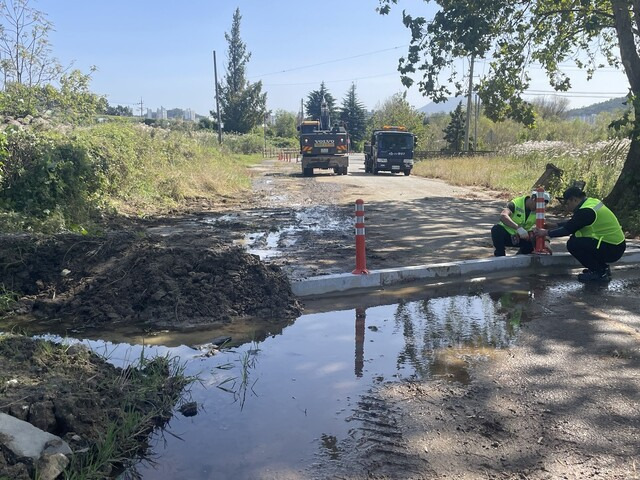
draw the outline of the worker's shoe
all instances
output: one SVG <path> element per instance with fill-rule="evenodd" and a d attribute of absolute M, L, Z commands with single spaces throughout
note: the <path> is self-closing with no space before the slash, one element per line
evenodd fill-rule
<path fill-rule="evenodd" d="M 594 282 L 608 282 L 610 279 L 610 274 L 606 268 L 605 270 L 597 272 L 588 270 L 587 272 L 582 273 L 578 275 L 578 280 L 583 283 Z"/>
<path fill-rule="evenodd" d="M 605 271 L 610 280 L 611 276 L 611 272 L 610 267 L 611 266 L 607 265 Z M 582 270 L 582 273 L 585 274 L 592 271 L 591 270 L 586 268 Z"/>

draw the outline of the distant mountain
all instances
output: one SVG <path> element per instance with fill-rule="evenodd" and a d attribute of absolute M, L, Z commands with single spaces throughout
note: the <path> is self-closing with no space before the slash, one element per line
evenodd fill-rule
<path fill-rule="evenodd" d="M 614 111 L 626 108 L 623 104 L 628 99 L 625 97 L 618 97 L 620 98 L 615 98 L 602 102 L 590 105 L 585 107 L 569 110 L 567 112 L 567 117 L 581 117 L 595 115 L 599 113 Z"/>
<path fill-rule="evenodd" d="M 460 97 L 451 97 L 441 103 L 436 103 L 432 102 L 422 107 L 418 108 L 418 111 L 423 112 L 428 116 L 433 114 L 440 113 L 448 113 L 453 112 L 461 101 L 464 107 L 466 107 L 466 98 Z"/>
<path fill-rule="evenodd" d="M 602 112 L 607 112 L 619 110 L 625 108 L 624 102 L 628 101 L 626 97 L 618 97 L 602 102 L 579 108 L 573 109 L 567 111 L 567 116 L 571 118 L 595 115 Z M 462 102 L 463 109 L 466 109 L 466 97 L 451 97 L 441 103 L 436 103 L 432 102 L 418 109 L 418 111 L 424 112 L 427 116 L 439 113 L 449 113 L 455 110 L 458 104 Z"/>

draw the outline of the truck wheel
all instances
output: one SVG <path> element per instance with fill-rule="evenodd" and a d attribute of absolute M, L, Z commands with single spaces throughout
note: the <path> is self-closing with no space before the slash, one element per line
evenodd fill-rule
<path fill-rule="evenodd" d="M 348 166 L 344 166 L 342 169 L 342 175 L 347 175 L 348 173 Z"/>
<path fill-rule="evenodd" d="M 378 170 L 376 166 L 374 164 L 372 167 L 372 172 L 375 176 L 376 175 L 378 174 Z"/>
<path fill-rule="evenodd" d="M 309 177 L 313 175 L 313 168 L 303 168 L 303 176 L 308 177 Z"/>
<path fill-rule="evenodd" d="M 411 174 L 411 170 L 409 169 L 405 170 L 404 169 L 404 174 L 405 176 L 409 176 Z"/>

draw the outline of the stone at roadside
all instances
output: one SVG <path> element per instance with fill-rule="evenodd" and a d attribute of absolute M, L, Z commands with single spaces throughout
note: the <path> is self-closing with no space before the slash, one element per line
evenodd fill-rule
<path fill-rule="evenodd" d="M 69 446 L 57 436 L 41 430 L 35 427 L 29 423 L 18 419 L 4 413 L 0 413 L 0 435 L 4 440 L 4 446 L 15 458 L 28 458 L 35 462 L 39 459 L 43 451 L 48 447 L 55 446 L 54 451 L 48 450 L 48 453 L 54 453 L 71 454 L 72 452 Z"/>
<path fill-rule="evenodd" d="M 37 464 L 38 480 L 54 480 L 62 473 L 69 463 L 69 459 L 62 453 L 56 453 L 54 454 L 43 454 L 38 461 Z"/>
<path fill-rule="evenodd" d="M 186 417 L 194 416 L 197 415 L 197 402 L 190 402 L 182 405 L 179 409 L 180 412 Z"/>

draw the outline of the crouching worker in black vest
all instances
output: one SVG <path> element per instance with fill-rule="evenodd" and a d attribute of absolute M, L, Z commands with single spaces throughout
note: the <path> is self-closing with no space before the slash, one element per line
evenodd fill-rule
<path fill-rule="evenodd" d="M 524 196 L 518 197 L 509 202 L 502 211 L 500 215 L 500 222 L 492 227 L 491 231 L 491 235 L 494 248 L 494 256 L 505 256 L 506 252 L 505 247 L 519 247 L 517 254 L 530 254 L 534 248 L 534 244 L 529 234 L 536 222 L 536 205 L 537 191 L 533 191 L 531 196 Z M 550 198 L 549 194 L 544 192 L 545 203 L 549 202 Z"/>
<path fill-rule="evenodd" d="M 582 273 L 578 275 L 578 280 L 582 282 L 608 282 L 611 276 L 609 264 L 618 261 L 622 256 L 626 248 L 625 236 L 619 223 L 613 212 L 598 199 L 586 197 L 585 193 L 578 187 L 570 187 L 563 193 L 563 201 L 566 209 L 574 214 L 567 222 L 558 223 L 554 229 L 535 229 L 536 236 L 560 237 L 570 235 L 567 245 L 567 249 L 585 268 Z M 551 226 L 551 222 L 546 223 Z"/>

